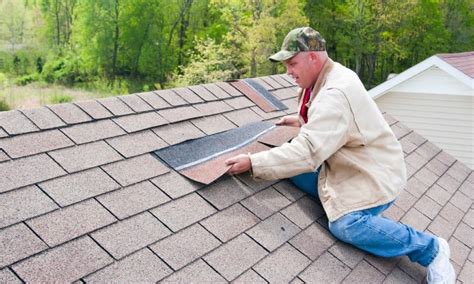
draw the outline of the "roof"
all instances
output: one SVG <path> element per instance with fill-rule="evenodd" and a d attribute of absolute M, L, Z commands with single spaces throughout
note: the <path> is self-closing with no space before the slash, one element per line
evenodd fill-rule
<path fill-rule="evenodd" d="M 440 54 L 434 55 L 415 65 L 394 77 L 384 82 L 369 90 L 369 93 L 373 99 L 377 98 L 384 95 L 394 87 L 404 82 L 433 67 L 437 67 L 458 80 L 462 83 L 474 89 L 474 51 L 469 52 L 446 54 Z"/>
<path fill-rule="evenodd" d="M 319 204 L 298 190 L 287 180 L 257 182 L 247 174 L 232 176 L 225 175 L 207 186 L 188 180 L 157 159 L 153 152 L 190 139 L 204 137 L 258 121 L 271 121 L 296 110 L 296 87 L 286 75 L 275 75 L 253 79 L 287 106 L 287 110 L 265 112 L 231 84 L 224 82 L 23 110 L 16 110 L 0 113 L 0 165 L 0 282 L 70 282 L 81 280 L 88 282 L 226 282 L 236 280 L 243 282 L 341 282 L 393 282 L 398 283 L 421 282 L 426 270 L 405 257 L 386 260 L 372 256 L 338 241 L 328 233 L 326 216 Z M 473 247 L 473 222 L 474 174 L 470 169 L 390 116 L 384 114 L 405 151 L 409 180 L 407 187 L 385 215 L 449 239 L 453 251 L 452 258 L 461 282 L 471 281 L 474 258 Z"/>

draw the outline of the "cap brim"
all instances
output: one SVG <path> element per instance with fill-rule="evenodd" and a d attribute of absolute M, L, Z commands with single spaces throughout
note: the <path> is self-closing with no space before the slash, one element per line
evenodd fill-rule
<path fill-rule="evenodd" d="M 277 53 L 269 57 L 269 60 L 273 62 L 279 62 L 287 60 L 291 58 L 297 54 L 299 52 L 295 51 L 292 51 L 282 50 Z"/>

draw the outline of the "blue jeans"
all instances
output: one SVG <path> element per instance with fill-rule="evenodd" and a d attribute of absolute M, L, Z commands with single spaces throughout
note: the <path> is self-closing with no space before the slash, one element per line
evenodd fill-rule
<path fill-rule="evenodd" d="M 430 234 L 418 231 L 413 228 L 382 216 L 380 214 L 390 206 L 393 202 L 375 207 L 346 214 L 333 222 L 329 222 L 329 230 L 338 239 L 377 256 L 386 257 L 394 257 L 407 255 L 411 261 L 416 262 L 424 266 L 428 266 L 436 256 L 438 251 L 438 241 L 436 237 Z M 317 198 L 317 179 L 319 172 L 319 168 L 316 172 L 303 174 L 290 178 L 293 183 L 303 191 Z"/>

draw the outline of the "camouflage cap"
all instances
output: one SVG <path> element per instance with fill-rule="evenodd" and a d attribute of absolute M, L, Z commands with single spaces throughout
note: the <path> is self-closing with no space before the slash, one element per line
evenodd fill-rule
<path fill-rule="evenodd" d="M 325 41 L 322 37 L 319 32 L 309 27 L 303 27 L 294 29 L 288 33 L 284 40 L 280 51 L 268 58 L 272 61 L 284 61 L 294 56 L 299 52 L 306 51 L 326 51 Z"/>

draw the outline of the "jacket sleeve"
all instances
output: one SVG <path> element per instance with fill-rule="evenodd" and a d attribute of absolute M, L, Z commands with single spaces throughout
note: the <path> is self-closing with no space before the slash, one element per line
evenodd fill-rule
<path fill-rule="evenodd" d="M 345 144 L 348 138 L 348 129 L 350 124 L 353 119 L 347 99 L 342 92 L 336 89 L 325 90 L 319 94 L 320 98 L 316 98 L 309 109 L 308 123 L 304 124 L 301 128 L 299 135 L 290 142 L 269 150 L 251 155 L 252 170 L 254 178 L 267 179 L 278 179 L 291 177 L 303 173 L 313 171 Z"/>

